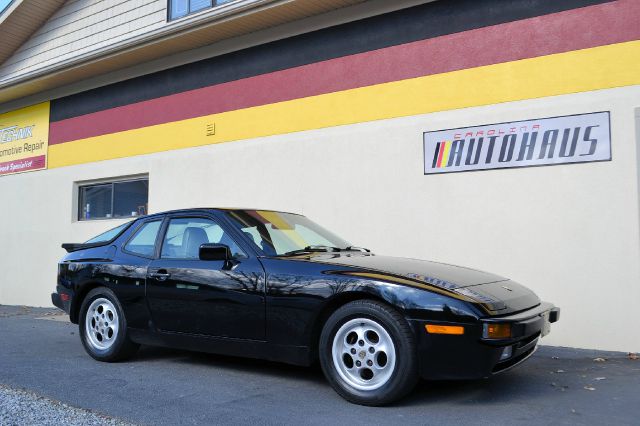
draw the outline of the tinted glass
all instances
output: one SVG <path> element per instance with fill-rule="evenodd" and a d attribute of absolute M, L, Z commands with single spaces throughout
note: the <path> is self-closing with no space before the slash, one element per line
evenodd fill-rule
<path fill-rule="evenodd" d="M 156 238 L 161 224 L 161 220 L 148 222 L 138 229 L 134 235 L 125 246 L 125 250 L 137 254 L 145 256 L 153 256 L 155 247 Z"/>
<path fill-rule="evenodd" d="M 175 19 L 186 15 L 189 13 L 188 8 L 188 0 L 171 0 L 170 13 L 170 18 Z"/>
<path fill-rule="evenodd" d="M 86 243 L 97 243 L 110 241 L 114 238 L 122 231 L 128 226 L 129 226 L 131 222 L 128 222 L 110 230 L 103 233 L 85 242 Z"/>
<path fill-rule="evenodd" d="M 101 185 L 97 185 L 82 187 L 80 188 L 79 219 L 83 219 L 108 218 L 112 217 L 112 184 L 103 184 Z"/>
<path fill-rule="evenodd" d="M 142 216 L 147 214 L 148 206 L 148 179 L 141 179 L 137 180 L 113 182 L 101 184 L 83 186 L 79 188 L 79 200 L 78 205 L 79 209 L 79 220 L 84 220 Z"/>
<path fill-rule="evenodd" d="M 304 216 L 287 213 L 267 211 L 238 210 L 229 212 L 229 216 L 236 227 L 251 241 L 267 255 L 278 255 L 297 250 L 303 249 L 308 246 L 324 246 L 335 247 L 343 249 L 350 246 L 351 244 L 313 222 Z"/>
<path fill-rule="evenodd" d="M 5 11 L 12 2 L 14 0 L 0 0 L 0 16 Z"/>
<path fill-rule="evenodd" d="M 199 251 L 200 245 L 207 243 L 225 244 L 230 247 L 231 252 L 234 257 L 245 257 L 244 253 L 235 242 L 217 223 L 212 220 L 203 218 L 177 218 L 171 220 L 163 242 L 161 256 L 162 258 L 181 259 L 199 259 Z"/>
<path fill-rule="evenodd" d="M 147 214 L 148 184 L 148 180 L 138 180 L 140 181 L 120 182 L 114 183 L 114 196 L 113 217 L 127 217 L 145 215 Z"/>
<path fill-rule="evenodd" d="M 189 14 L 197 12 L 233 1 L 234 0 L 218 0 L 216 1 L 212 0 L 170 0 L 169 19 L 175 19 L 180 18 Z"/>
<path fill-rule="evenodd" d="M 199 11 L 203 9 L 212 7 L 212 1 L 210 0 L 191 0 L 190 3 L 190 11 L 191 13 Z"/>

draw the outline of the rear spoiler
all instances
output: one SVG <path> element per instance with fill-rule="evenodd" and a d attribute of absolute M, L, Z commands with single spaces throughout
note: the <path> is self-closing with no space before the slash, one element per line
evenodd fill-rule
<path fill-rule="evenodd" d="M 101 242 L 97 243 L 64 243 L 60 246 L 64 249 L 69 253 L 84 249 L 92 248 L 97 247 L 108 245 L 109 242 Z"/>

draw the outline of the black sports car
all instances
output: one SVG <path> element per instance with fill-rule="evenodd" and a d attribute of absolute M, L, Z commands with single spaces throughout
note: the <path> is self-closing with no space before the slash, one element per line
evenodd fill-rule
<path fill-rule="evenodd" d="M 265 359 L 307 366 L 318 360 L 328 381 L 339 394 L 351 402 L 368 405 L 382 405 L 396 400 L 410 391 L 420 377 L 428 379 L 463 379 L 487 377 L 517 365 L 532 355 L 540 338 L 549 332 L 550 323 L 559 319 L 559 309 L 542 301 L 529 289 L 502 277 L 472 269 L 435 262 L 375 255 L 365 248 L 355 247 L 301 215 L 273 211 L 217 208 L 181 210 L 150 215 L 122 225 L 81 244 L 62 244 L 69 253 L 59 262 L 57 292 L 52 294 L 53 304 L 69 313 L 71 322 L 78 324 L 82 343 L 90 356 L 101 361 L 118 361 L 133 355 L 141 343 Z"/>

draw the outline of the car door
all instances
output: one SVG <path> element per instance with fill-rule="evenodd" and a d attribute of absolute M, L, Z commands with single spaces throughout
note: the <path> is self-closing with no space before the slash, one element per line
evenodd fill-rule
<path fill-rule="evenodd" d="M 146 296 L 156 328 L 164 331 L 257 340 L 265 340 L 265 276 L 263 266 L 253 253 L 241 247 L 229 231 L 222 226 L 223 222 L 211 215 L 192 216 L 172 215 L 167 218 L 163 227 L 160 246 L 156 258 L 149 265 L 146 283 Z M 224 244 L 230 247 L 233 258 L 230 262 L 202 260 L 198 257 L 199 246 L 206 243 Z"/>
<path fill-rule="evenodd" d="M 115 284 L 112 288 L 116 293 L 123 306 L 129 327 L 143 329 L 147 327 L 150 319 L 150 314 L 145 298 L 145 283 L 148 267 L 155 254 L 158 239 L 164 218 L 163 215 L 145 219 L 141 219 L 131 227 L 132 231 L 123 243 L 117 261 L 110 265 L 109 270 L 113 271 L 107 281 Z"/>

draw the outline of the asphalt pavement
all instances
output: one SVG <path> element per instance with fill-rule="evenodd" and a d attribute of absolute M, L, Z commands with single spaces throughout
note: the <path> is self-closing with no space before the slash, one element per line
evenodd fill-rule
<path fill-rule="evenodd" d="M 75 409 L 87 416 L 96 415 L 107 423 L 128 422 L 147 425 L 240 424 L 378 425 L 383 424 L 494 425 L 511 424 L 600 425 L 640 425 L 640 360 L 628 354 L 541 346 L 534 356 L 518 368 L 487 380 L 456 382 L 421 382 L 411 395 L 393 406 L 377 408 L 357 406 L 342 400 L 325 382 L 319 367 L 301 368 L 269 362 L 150 347 L 143 347 L 133 360 L 116 364 L 98 363 L 85 353 L 79 340 L 77 326 L 64 321 L 57 310 L 50 309 L 0 306 L 0 386 L 10 398 L 27 397 L 46 403 L 27 402 L 37 414 L 33 424 L 63 424 L 50 409 L 68 410 L 72 418 Z M 5 404 L 0 424 L 24 424 L 17 409 Z M 14 407 L 24 406 L 24 400 L 19 400 Z"/>

